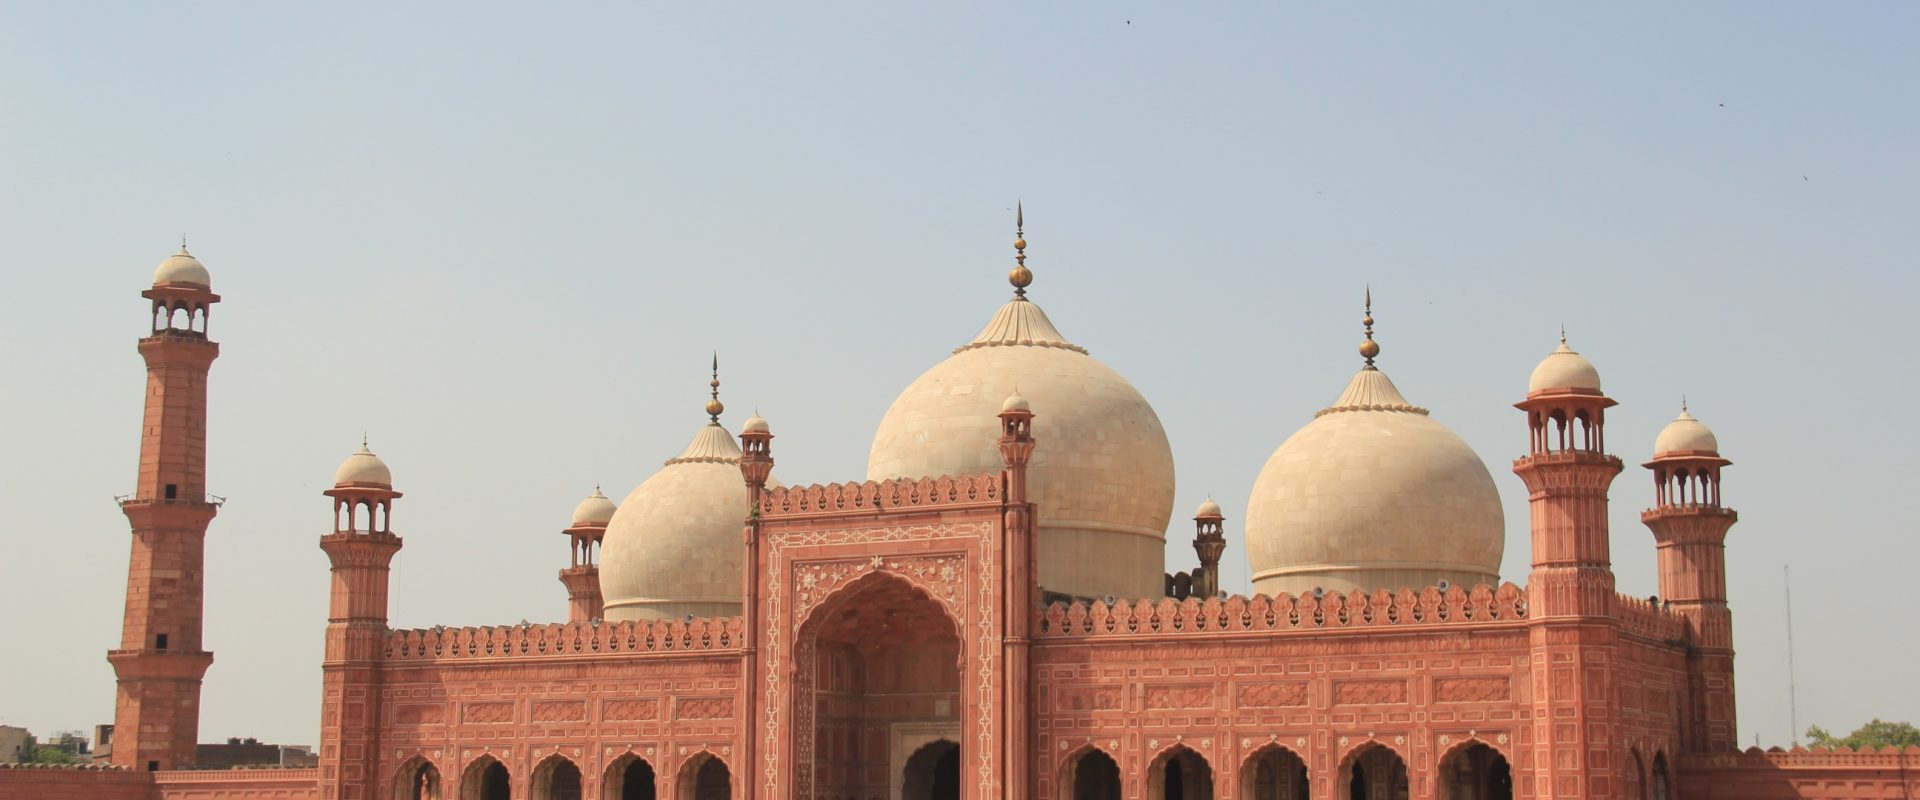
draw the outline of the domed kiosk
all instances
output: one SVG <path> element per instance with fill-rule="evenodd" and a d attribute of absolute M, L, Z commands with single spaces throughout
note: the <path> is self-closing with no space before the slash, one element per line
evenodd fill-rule
<path fill-rule="evenodd" d="M 1037 511 L 1038 581 L 1046 590 L 1083 597 L 1159 597 L 1164 590 L 1166 526 L 1170 518 L 1174 488 L 1172 455 L 1163 427 L 1146 399 L 1120 375 L 1065 338 L 1026 293 L 1033 275 L 1025 265 L 1024 237 L 1016 232 L 1016 266 L 1009 275 L 1016 292 L 978 335 L 918 378 L 899 395 L 879 425 L 869 454 L 868 479 L 996 472 L 1003 467 L 997 444 L 1002 403 L 1015 393 L 1034 410 L 1035 449 L 1029 472 L 1029 491 Z"/>
<path fill-rule="evenodd" d="M 1337 400 L 1276 449 L 1258 476 L 1246 512 L 1246 538 L 1255 591 L 1268 594 L 1419 588 L 1445 580 L 1461 586 L 1496 583 L 1504 548 L 1504 515 L 1488 468 L 1463 439 L 1430 417 L 1427 409 L 1412 405 L 1373 363 L 1381 348 L 1373 339 L 1369 291 L 1362 367 Z"/>
<path fill-rule="evenodd" d="M 717 398 L 718 382 L 716 360 L 713 396 L 706 409 L 711 421 L 699 429 L 684 450 L 636 488 L 620 503 L 608 522 L 600 558 L 600 578 L 606 620 L 676 620 L 686 616 L 721 617 L 741 614 L 742 568 L 741 528 L 748 513 L 748 500 L 739 465 L 741 451 L 737 441 L 718 421 L 724 407 Z"/>

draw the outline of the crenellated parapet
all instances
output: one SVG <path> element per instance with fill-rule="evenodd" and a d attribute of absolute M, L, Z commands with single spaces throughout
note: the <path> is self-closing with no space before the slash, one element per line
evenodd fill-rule
<path fill-rule="evenodd" d="M 743 641 L 743 619 L 736 617 L 665 621 L 577 622 L 551 624 L 393 630 L 388 634 L 384 658 L 389 662 L 567 657 L 626 654 L 728 653 L 739 649 Z"/>
<path fill-rule="evenodd" d="M 895 479 L 765 489 L 761 497 L 759 512 L 762 517 L 797 517 L 824 514 L 842 514 L 867 510 L 876 513 L 925 508 L 998 505 L 1005 494 L 1000 474 L 988 474 Z"/>
<path fill-rule="evenodd" d="M 1251 632 L 1306 632 L 1366 628 L 1416 628 L 1445 625 L 1484 625 L 1525 622 L 1528 614 L 1526 591 L 1510 581 L 1496 588 L 1482 583 L 1469 590 L 1456 586 L 1444 590 L 1432 585 L 1419 592 L 1410 589 L 1294 596 L 1287 594 L 1205 599 L 1120 600 L 1110 605 L 1103 601 L 1050 604 L 1044 611 L 1035 635 L 1039 638 L 1176 635 L 1202 635 Z"/>
<path fill-rule="evenodd" d="M 1621 594 L 1616 597 L 1615 615 L 1622 633 L 1665 643 L 1678 643 L 1688 639 L 1688 620 L 1682 615 L 1649 600 Z"/>

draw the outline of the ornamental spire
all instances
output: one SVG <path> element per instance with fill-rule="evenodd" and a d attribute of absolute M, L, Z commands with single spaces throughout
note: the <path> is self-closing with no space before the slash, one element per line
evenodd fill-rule
<path fill-rule="evenodd" d="M 1359 352 L 1365 360 L 1365 370 L 1375 370 L 1374 359 L 1379 355 L 1381 348 L 1373 338 L 1373 328 L 1374 320 L 1371 314 L 1371 297 L 1369 284 L 1365 290 L 1364 299 L 1365 309 L 1362 321 L 1366 340 L 1359 346 Z"/>
<path fill-rule="evenodd" d="M 718 376 L 717 351 L 713 354 L 712 369 L 712 378 L 710 382 L 710 399 L 704 408 L 710 417 L 710 424 L 719 426 L 718 417 L 724 410 L 724 406 L 718 398 L 718 390 L 720 383 Z"/>
<path fill-rule="evenodd" d="M 1016 202 L 1016 237 L 1014 244 L 1016 251 L 1016 267 L 1009 271 L 1009 281 L 1015 288 L 1016 299 L 1024 299 L 1026 287 L 1030 285 L 1033 279 L 1033 274 L 1025 265 L 1026 258 L 1024 251 L 1026 244 L 1023 233 L 1024 216 L 1022 203 Z"/>

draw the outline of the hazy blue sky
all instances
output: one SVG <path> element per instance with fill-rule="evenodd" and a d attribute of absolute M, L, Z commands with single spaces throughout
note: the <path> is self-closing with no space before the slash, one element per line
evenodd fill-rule
<path fill-rule="evenodd" d="M 1731 457 L 1725 496 L 1743 514 L 1729 541 L 1742 740 L 1781 743 L 1789 735 L 1782 564 L 1793 564 L 1800 721 L 1846 730 L 1874 716 L 1920 721 L 1914 606 L 1914 300 L 1920 236 L 1920 8 L 1910 4 L 780 4 L 0 4 L 0 230 L 12 334 L 0 346 L 4 550 L 0 552 L 0 721 L 45 731 L 109 721 L 129 536 L 112 498 L 134 485 L 146 312 L 138 293 L 184 231 L 225 297 L 211 328 L 224 351 L 212 374 L 210 491 L 229 498 L 208 537 L 208 648 L 202 736 L 315 743 L 330 509 L 319 493 L 366 430 L 407 496 L 396 505 L 395 626 L 563 619 L 566 515 L 597 481 L 618 499 L 673 455 L 703 421 L 707 357 L 719 349 L 731 428 L 757 406 L 776 429 L 777 477 L 795 483 L 862 478 L 872 431 L 900 388 L 974 334 L 1006 295 L 1014 201 L 1025 199 L 1036 298 L 1066 334 L 1133 381 L 1161 414 L 1179 467 L 1172 564 L 1190 565 L 1188 513 L 1210 491 L 1229 514 L 1228 588 L 1248 587 L 1239 521 L 1257 471 L 1278 443 L 1334 398 L 1356 367 L 1361 285 L 1373 285 L 1384 370 L 1487 460 L 1508 510 L 1507 578 L 1523 581 L 1529 563 L 1524 489 L 1507 467 L 1526 442 L 1517 399 L 1562 322 L 1618 400 L 1608 442 L 1636 466 L 1685 393 Z M 1632 465 L 1614 486 L 1613 547 L 1622 592 L 1655 593 L 1647 472 Z"/>

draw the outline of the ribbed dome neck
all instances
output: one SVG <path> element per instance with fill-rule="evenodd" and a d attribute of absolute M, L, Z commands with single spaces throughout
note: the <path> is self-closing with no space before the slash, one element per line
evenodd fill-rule
<path fill-rule="evenodd" d="M 1316 418 L 1331 413 L 1363 411 L 1378 411 L 1408 413 L 1427 415 L 1429 410 L 1410 404 L 1385 374 L 1374 367 L 1367 367 L 1360 371 L 1332 405 L 1315 413 Z"/>
<path fill-rule="evenodd" d="M 1086 354 L 1087 350 L 1066 340 L 1037 305 L 1023 297 L 1017 297 L 1001 307 L 983 330 L 969 343 L 955 349 L 955 353 L 978 348 L 1002 346 L 1026 346 L 1059 348 Z"/>
<path fill-rule="evenodd" d="M 711 423 L 702 427 L 685 449 L 677 456 L 664 462 L 668 466 L 685 463 L 712 463 L 739 464 L 741 452 L 737 443 L 726 429 L 717 423 Z"/>

